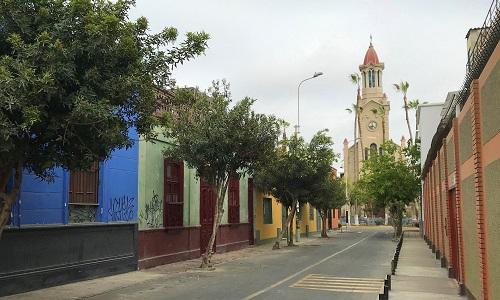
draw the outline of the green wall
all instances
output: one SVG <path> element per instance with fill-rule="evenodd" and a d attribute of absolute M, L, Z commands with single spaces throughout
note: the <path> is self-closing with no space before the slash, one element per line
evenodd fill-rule
<path fill-rule="evenodd" d="M 455 171 L 455 153 L 454 144 L 454 140 L 453 138 L 449 140 L 447 144 L 447 162 L 448 172 L 449 174 Z"/>
<path fill-rule="evenodd" d="M 163 227 L 164 165 L 163 163 L 164 159 L 163 152 L 165 148 L 169 146 L 169 143 L 160 139 L 156 139 L 151 141 L 140 140 L 139 145 L 139 218 L 139 229 L 158 228 Z M 197 179 L 195 170 L 189 168 L 184 165 L 184 201 L 183 222 L 184 226 L 199 225 L 199 180 Z"/>
<path fill-rule="evenodd" d="M 500 62 L 497 62 L 491 74 L 485 82 L 481 90 L 481 104 L 482 126 L 482 133 L 483 143 L 487 142 L 497 134 L 500 130 Z"/>
<path fill-rule="evenodd" d="M 464 218 L 463 226 L 464 238 L 464 256 L 465 278 L 465 284 L 466 286 L 476 299 L 480 299 L 480 284 L 479 253 L 478 246 L 477 227 L 476 208 L 475 197 L 474 176 L 472 175 L 462 181 L 463 218 Z"/>
<path fill-rule="evenodd" d="M 500 176 L 500 160 L 497 160 L 485 167 L 484 171 L 485 175 L 485 190 L 487 237 L 487 246 L 489 273 L 490 279 L 491 299 L 500 299 L 500 237 L 500 186 L 498 183 Z"/>
<path fill-rule="evenodd" d="M 170 145 L 160 134 L 158 138 L 151 141 L 139 140 L 139 185 L 138 218 L 140 230 L 163 227 L 164 164 L 163 163 L 164 159 L 163 150 Z M 196 175 L 196 169 L 191 169 L 184 165 L 184 193 L 183 222 L 184 226 L 194 226 L 200 224 L 200 182 Z M 248 222 L 248 177 L 246 176 L 240 179 L 240 223 Z M 228 217 L 228 208 L 227 193 L 226 193 L 222 223 L 227 223 Z"/>
<path fill-rule="evenodd" d="M 459 129 L 460 163 L 462 164 L 469 159 L 472 155 L 472 123 L 471 112 L 469 109 L 466 113 L 464 118 L 460 124 Z"/>

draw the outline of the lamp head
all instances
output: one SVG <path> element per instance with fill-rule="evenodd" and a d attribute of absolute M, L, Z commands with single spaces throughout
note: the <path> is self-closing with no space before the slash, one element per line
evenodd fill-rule
<path fill-rule="evenodd" d="M 319 76 L 323 75 L 323 72 L 315 72 L 313 76 L 313 78 L 315 78 Z"/>

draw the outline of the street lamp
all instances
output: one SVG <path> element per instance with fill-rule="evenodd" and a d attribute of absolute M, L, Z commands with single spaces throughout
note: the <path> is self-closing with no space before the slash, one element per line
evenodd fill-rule
<path fill-rule="evenodd" d="M 297 137 L 299 133 L 300 121 L 300 88 L 302 84 L 306 81 L 320 76 L 323 75 L 323 72 L 315 72 L 312 76 L 307 78 L 303 80 L 298 84 L 297 93 L 297 124 L 295 127 L 295 134 Z M 300 238 L 300 224 L 301 220 L 300 219 L 300 215 L 299 210 L 300 206 L 297 202 L 297 216 L 296 237 L 296 241 L 299 242 Z"/>
<path fill-rule="evenodd" d="M 297 91 L 297 124 L 295 127 L 295 134 L 297 135 L 299 134 L 300 120 L 300 88 L 303 82 L 304 83 L 306 81 L 320 76 L 323 75 L 323 72 L 315 72 L 312 77 L 307 78 L 301 81 L 298 86 Z"/>

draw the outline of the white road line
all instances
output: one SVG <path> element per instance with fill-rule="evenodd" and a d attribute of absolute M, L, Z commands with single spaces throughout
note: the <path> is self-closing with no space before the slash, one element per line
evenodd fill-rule
<path fill-rule="evenodd" d="M 242 299 L 243 300 L 247 300 L 252 299 L 276 287 L 289 280 L 322 263 L 341 253 L 342 253 L 357 245 L 367 239 L 376 234 L 374 233 L 370 235 L 347 247 L 337 252 L 332 254 L 317 262 L 281 280 L 269 286 L 250 295 Z"/>

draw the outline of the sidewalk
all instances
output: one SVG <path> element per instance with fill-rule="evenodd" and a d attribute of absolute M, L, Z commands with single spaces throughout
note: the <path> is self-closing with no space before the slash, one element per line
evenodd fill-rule
<path fill-rule="evenodd" d="M 396 274 L 392 276 L 392 288 L 389 294 L 389 299 L 402 299 L 409 300 L 416 299 L 437 300 L 466 299 L 466 297 L 462 297 L 458 295 L 458 286 L 455 280 L 448 278 L 447 270 L 440 267 L 440 263 L 435 257 L 417 231 L 407 231 L 405 234 L 397 269 Z"/>

